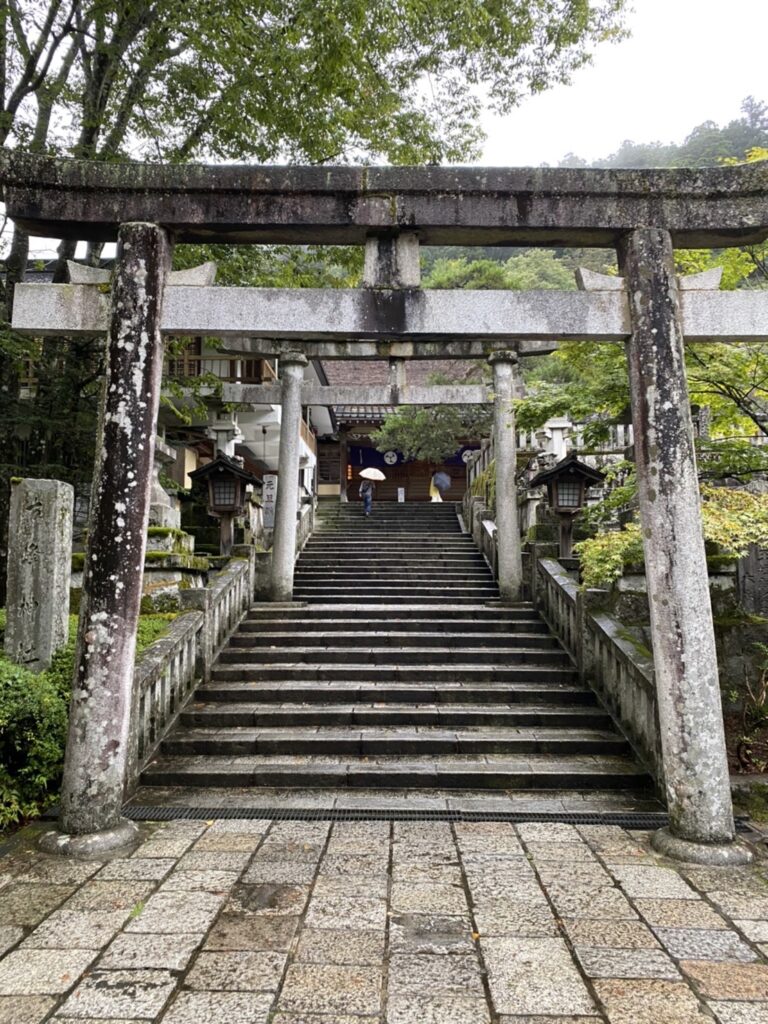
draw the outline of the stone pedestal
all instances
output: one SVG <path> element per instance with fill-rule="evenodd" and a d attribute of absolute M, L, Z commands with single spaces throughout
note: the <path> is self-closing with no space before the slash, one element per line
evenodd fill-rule
<path fill-rule="evenodd" d="M 74 492 L 70 485 L 56 480 L 24 479 L 12 485 L 10 510 L 7 588 L 7 620 L 5 636 L 5 651 L 14 661 L 36 672 L 49 668 L 54 652 L 67 642 Z"/>

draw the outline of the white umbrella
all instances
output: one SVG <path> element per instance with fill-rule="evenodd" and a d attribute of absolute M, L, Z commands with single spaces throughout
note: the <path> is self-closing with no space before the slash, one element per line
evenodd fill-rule
<path fill-rule="evenodd" d="M 383 472 L 378 469 L 370 467 L 363 470 L 359 473 L 359 476 L 364 479 L 375 481 L 384 481 L 386 478 Z"/>

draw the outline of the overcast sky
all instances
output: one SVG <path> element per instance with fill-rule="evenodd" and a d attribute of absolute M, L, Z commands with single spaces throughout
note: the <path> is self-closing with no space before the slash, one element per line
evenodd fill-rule
<path fill-rule="evenodd" d="M 610 155 L 626 138 L 638 142 L 681 142 L 693 127 L 708 119 L 722 124 L 740 116 L 739 105 L 747 94 L 768 102 L 768 77 L 766 65 L 766 36 L 768 32 L 768 0 L 633 0 L 634 11 L 625 17 L 632 36 L 619 44 L 604 44 L 594 52 L 592 65 L 576 73 L 571 86 L 558 87 L 524 101 L 517 111 L 504 118 L 485 117 L 484 126 L 488 136 L 482 163 L 498 166 L 556 164 L 569 151 L 591 160 Z"/>

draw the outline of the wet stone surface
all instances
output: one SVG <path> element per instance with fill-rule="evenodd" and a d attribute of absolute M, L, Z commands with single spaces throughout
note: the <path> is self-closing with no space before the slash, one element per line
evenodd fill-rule
<path fill-rule="evenodd" d="M 144 825 L 141 843 L 132 856 L 84 865 L 39 855 L 31 842 L 0 864 L 0 1024 L 140 1024 L 594 1024 L 768 1024 L 768 866 L 765 861 L 730 872 L 674 864 L 651 851 L 648 835 L 609 826 L 495 823 L 279 822 L 232 820 Z"/>

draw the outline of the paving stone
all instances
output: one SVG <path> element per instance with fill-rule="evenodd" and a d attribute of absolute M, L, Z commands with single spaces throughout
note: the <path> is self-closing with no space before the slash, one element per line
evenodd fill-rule
<path fill-rule="evenodd" d="M 162 1024 L 208 1024 L 208 1022 L 224 1022 L 228 1024 L 266 1024 L 274 997 L 272 993 L 260 993 L 188 992 L 184 991 L 178 994 L 162 1019 Z"/>
<path fill-rule="evenodd" d="M 142 1020 L 135 1018 L 128 1019 L 122 1018 L 87 1017 L 85 1018 L 77 1018 L 78 1024 L 146 1024 L 146 1019 Z M 51 1018 L 52 1022 L 70 1021 L 74 1018 L 68 1017 L 61 1017 L 58 1014 Z"/>
<path fill-rule="evenodd" d="M 123 1018 L 154 1019 L 162 1010 L 175 988 L 175 980 L 169 972 L 160 970 L 107 971 L 98 969 L 86 977 L 58 1011 L 60 1017 L 65 1018 Z"/>
<path fill-rule="evenodd" d="M 551 938 L 481 937 L 480 943 L 487 971 L 492 1000 L 497 1013 L 513 1015 L 593 1014 L 595 1009 L 593 1001 L 570 956 L 563 940 Z"/>
<path fill-rule="evenodd" d="M 7 926 L 0 926 L 0 956 L 2 956 L 24 937 L 24 929 L 19 927 Z"/>
<path fill-rule="evenodd" d="M 253 863 L 272 861 L 289 862 L 301 862 L 311 864 L 317 864 L 323 856 L 323 846 L 293 841 L 270 842 L 268 838 L 259 848 L 254 856 Z"/>
<path fill-rule="evenodd" d="M 160 892 L 203 891 L 218 893 L 228 893 L 237 883 L 239 876 L 239 872 L 208 870 L 206 871 L 174 871 L 160 887 Z"/>
<path fill-rule="evenodd" d="M 227 912 L 243 913 L 261 916 L 294 916 L 302 913 L 308 899 L 310 890 L 309 886 L 304 886 L 276 883 L 253 884 L 255 885 L 238 884 L 231 892 L 226 908 Z"/>
<path fill-rule="evenodd" d="M 262 836 L 258 834 L 222 833 L 204 834 L 194 845 L 191 853 L 208 852 L 247 853 L 251 855 L 255 853 L 262 840 Z"/>
<path fill-rule="evenodd" d="M 104 865 L 96 877 L 98 881 L 127 880 L 142 880 L 161 881 L 172 869 L 177 861 L 173 857 L 161 858 L 151 858 L 135 857 L 115 859 Z"/>
<path fill-rule="evenodd" d="M 535 903 L 519 900 L 494 900 L 475 906 L 474 915 L 478 932 L 484 936 L 555 937 L 559 934 L 556 921 L 542 893 L 540 901 Z"/>
<path fill-rule="evenodd" d="M 145 900 L 154 888 L 154 882 L 132 880 L 122 881 L 91 881 L 81 886 L 62 907 L 62 911 L 103 911 L 110 912 L 131 909 Z"/>
<path fill-rule="evenodd" d="M 489 1010 L 485 999 L 455 994 L 450 997 L 432 999 L 408 993 L 408 995 L 393 995 L 388 1000 L 386 1018 L 386 1024 L 490 1024 Z M 359 1024 L 364 1024 L 358 1017 Z"/>
<path fill-rule="evenodd" d="M 353 898 L 367 898 L 386 899 L 389 891 L 389 880 L 386 875 L 366 876 L 360 878 L 352 876 L 342 877 L 324 875 L 318 877 L 313 889 L 313 899 L 328 896 L 347 896 Z"/>
<path fill-rule="evenodd" d="M 680 974 L 670 958 L 661 949 L 628 949 L 588 948 L 577 946 L 575 952 L 585 974 L 591 978 L 651 978 L 674 981 L 680 979 Z"/>
<path fill-rule="evenodd" d="M 768 967 L 762 964 L 716 963 L 705 961 L 684 960 L 679 964 L 684 973 L 694 980 L 704 996 L 712 999 L 755 1000 L 768 1000 Z"/>
<path fill-rule="evenodd" d="M 503 1015 L 498 1017 L 499 1024 L 602 1024 L 603 1018 L 596 1015 L 583 1015 L 573 1016 L 572 1015 L 544 1016 L 540 1015 L 510 1016 Z"/>
<path fill-rule="evenodd" d="M 101 865 L 97 862 L 79 862 L 62 858 L 42 857 L 32 863 L 26 871 L 21 872 L 15 876 L 16 881 L 47 883 L 58 885 L 79 885 L 85 882 L 99 870 Z"/>
<path fill-rule="evenodd" d="M 337 930 L 341 927 L 364 930 L 375 929 L 384 929 L 386 925 L 387 905 L 386 900 L 332 895 L 315 897 L 311 900 L 305 919 L 307 926 L 316 928 Z"/>
<path fill-rule="evenodd" d="M 627 920 L 636 919 L 638 915 L 622 892 L 613 887 L 604 887 L 592 890 L 585 888 L 569 891 L 550 890 L 549 894 L 560 917 L 587 918 L 609 920 Z"/>
<path fill-rule="evenodd" d="M 30 949 L 20 949 L 10 953 L 0 961 L 0 995 L 40 995 L 64 993 L 74 985 L 78 979 L 98 955 L 98 950 L 58 948 L 54 950 Z"/>
<path fill-rule="evenodd" d="M 252 857 L 249 852 L 225 852 L 215 851 L 209 852 L 193 850 L 181 857 L 176 866 L 176 871 L 204 871 L 208 870 L 242 872 Z"/>
<path fill-rule="evenodd" d="M 620 883 L 626 894 L 633 898 L 676 899 L 699 899 L 698 895 L 674 869 L 639 865 L 616 864 L 609 866 L 614 876 Z"/>
<path fill-rule="evenodd" d="M 15 883 L 0 890 L 0 921 L 6 926 L 34 927 L 76 891 L 74 885 L 57 885 L 42 883 Z"/>
<path fill-rule="evenodd" d="M 376 930 L 350 930 L 345 927 L 336 931 L 307 927 L 301 930 L 298 947 L 295 954 L 295 962 L 346 965 L 375 966 L 382 964 L 385 950 L 385 932 Z"/>
<path fill-rule="evenodd" d="M 278 1010 L 300 1012 L 373 1015 L 381 1011 L 382 982 L 380 968 L 369 967 L 307 964 L 294 964 L 288 969 L 277 1005 Z"/>
<path fill-rule="evenodd" d="M 763 877 L 750 868 L 724 867 L 718 868 L 692 867 L 682 864 L 680 874 L 694 886 L 706 892 L 713 891 L 727 891 L 733 895 L 754 895 L 768 898 L 768 881 Z"/>
<path fill-rule="evenodd" d="M 610 1024 L 680 1024 L 709 1024 L 711 1018 L 700 1012 L 698 1000 L 685 983 L 667 981 L 614 979 L 594 981 L 594 987 L 599 1000 L 604 1004 Z"/>
<path fill-rule="evenodd" d="M 361 877 L 368 875 L 386 875 L 388 871 L 388 859 L 378 854 L 369 854 L 365 855 L 343 855 L 327 856 L 323 858 L 319 871 L 320 875 L 328 875 L 338 877 L 346 877 L 350 876 Z"/>
<path fill-rule="evenodd" d="M 29 935 L 22 948 L 68 949 L 94 949 L 106 946 L 129 918 L 131 911 L 127 909 L 116 911 L 82 911 L 61 909 L 51 915 Z"/>
<path fill-rule="evenodd" d="M 271 1024 L 379 1024 L 380 1018 L 367 1016 L 363 1020 L 358 1016 L 346 1016 L 305 1013 L 277 1013 L 271 1020 Z"/>
<path fill-rule="evenodd" d="M 132 934 L 122 933 L 117 936 L 100 961 L 99 968 L 115 970 L 140 969 L 155 969 L 175 971 L 184 971 L 194 952 L 203 941 L 205 934 Z"/>
<path fill-rule="evenodd" d="M 541 883 L 545 886 L 555 886 L 559 888 L 571 889 L 585 887 L 594 888 L 613 884 L 611 876 L 597 861 L 590 863 L 578 863 L 566 866 L 559 862 L 546 861 L 537 865 L 537 869 Z"/>
<path fill-rule="evenodd" d="M 311 843 L 315 845 L 325 846 L 331 827 L 331 822 L 311 822 L 296 820 L 298 821 L 282 821 L 274 822 L 270 829 L 268 839 L 271 841 L 296 840 L 302 843 Z"/>
<path fill-rule="evenodd" d="M 768 920 L 768 898 L 761 898 L 753 896 L 734 895 L 727 891 L 710 891 L 707 896 L 726 914 L 733 918 L 755 920 Z"/>
<path fill-rule="evenodd" d="M 434 863 L 426 861 L 406 861 L 393 864 L 392 878 L 394 882 L 402 882 L 416 884 L 437 884 L 456 885 L 461 884 L 461 869 L 458 863 Z"/>
<path fill-rule="evenodd" d="M 485 997 L 478 958 L 473 951 L 470 955 L 439 956 L 419 954 L 396 954 L 389 956 L 388 989 L 390 1000 L 397 997 L 416 996 L 442 997 L 446 995 L 458 995 L 469 996 L 480 999 Z"/>
<path fill-rule="evenodd" d="M 575 825 L 563 823 L 523 823 L 515 826 L 515 830 L 525 843 L 530 841 L 555 842 L 570 842 L 578 844 L 582 841 L 582 837 Z"/>
<path fill-rule="evenodd" d="M 744 933 L 749 940 L 758 943 L 764 943 L 768 942 L 768 920 L 759 920 L 755 921 L 740 919 L 736 919 L 732 922 Z"/>
<path fill-rule="evenodd" d="M 607 921 L 584 919 L 566 919 L 562 923 L 568 937 L 573 945 L 592 948 L 606 947 L 613 949 L 648 949 L 659 948 L 659 943 L 651 930 L 641 921 Z"/>
<path fill-rule="evenodd" d="M 50 1011 L 56 1003 L 56 999 L 48 996 L 0 996 L 0 1024 L 39 1024 L 46 1019 Z"/>
<path fill-rule="evenodd" d="M 718 914 L 704 900 L 646 899 L 637 899 L 633 902 L 645 920 L 654 927 L 717 929 L 726 929 L 730 927 L 727 921 Z"/>
<path fill-rule="evenodd" d="M 287 958 L 287 954 L 269 951 L 245 951 L 211 952 L 203 951 L 199 955 L 184 982 L 186 988 L 210 991 L 275 991 L 279 984 Z"/>
<path fill-rule="evenodd" d="M 273 826 L 272 820 L 267 818 L 257 819 L 244 819 L 232 818 L 230 819 L 218 819 L 208 826 L 203 838 L 230 835 L 238 835 L 259 837 L 266 835 Z"/>
<path fill-rule="evenodd" d="M 465 915 L 468 911 L 467 903 L 463 888 L 449 885 L 424 885 L 400 882 L 392 884 L 391 897 L 391 909 L 396 912 L 411 913 L 453 915 Z"/>
<path fill-rule="evenodd" d="M 586 843 L 570 842 L 566 843 L 560 842 L 550 842 L 532 841 L 527 844 L 528 851 L 536 862 L 555 861 L 562 864 L 581 863 L 597 863 L 594 853 Z"/>
<path fill-rule="evenodd" d="M 255 861 L 248 869 L 241 879 L 245 883 L 288 883 L 308 885 L 313 881 L 317 869 L 314 864 L 289 861 Z"/>
<path fill-rule="evenodd" d="M 125 929 L 129 932 L 180 933 L 206 932 L 211 925 L 224 904 L 226 897 L 223 893 L 197 892 L 192 900 L 186 892 L 158 892 L 149 898 L 140 913 L 132 919 Z"/>
<path fill-rule="evenodd" d="M 709 1001 L 708 1005 L 711 1011 L 715 1014 L 718 1024 L 768 1024 L 768 1004 L 757 1004 L 753 1002 L 733 1002 Z"/>
<path fill-rule="evenodd" d="M 666 949 L 674 958 L 682 960 L 701 960 L 751 962 L 758 960 L 758 956 L 749 946 L 744 943 L 736 932 L 726 930 L 676 929 L 654 928 L 656 934 Z"/>
<path fill-rule="evenodd" d="M 469 919 L 451 916 L 391 913 L 390 918 L 389 947 L 390 953 L 409 954 L 474 954 L 474 946 Z"/>
<path fill-rule="evenodd" d="M 267 950 L 284 951 L 289 949 L 298 926 L 299 917 L 267 917 L 223 912 L 209 934 L 205 944 L 205 949 L 216 950 Z"/>

